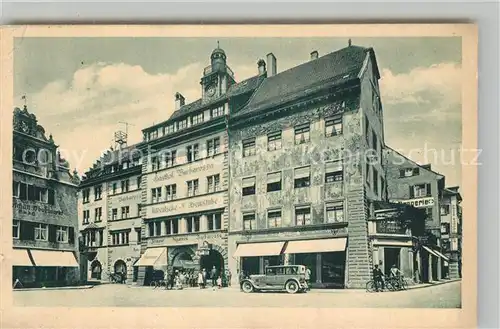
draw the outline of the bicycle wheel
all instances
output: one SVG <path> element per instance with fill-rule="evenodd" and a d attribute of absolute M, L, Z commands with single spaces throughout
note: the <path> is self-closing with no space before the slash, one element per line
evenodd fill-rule
<path fill-rule="evenodd" d="M 163 288 L 166 289 L 167 285 L 166 281 L 163 280 L 159 282 L 158 285 L 159 288 Z"/>
<path fill-rule="evenodd" d="M 372 292 L 376 291 L 375 281 L 371 280 L 366 283 L 366 291 L 368 292 Z"/>
<path fill-rule="evenodd" d="M 406 280 L 402 279 L 401 282 L 401 290 L 407 290 L 408 288 L 408 286 Z"/>
<path fill-rule="evenodd" d="M 150 286 L 154 288 L 156 288 L 157 284 L 158 283 L 154 280 L 150 282 Z"/>

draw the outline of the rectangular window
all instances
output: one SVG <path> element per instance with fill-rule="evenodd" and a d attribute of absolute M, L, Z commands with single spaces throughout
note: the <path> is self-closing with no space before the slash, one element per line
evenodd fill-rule
<path fill-rule="evenodd" d="M 178 234 L 178 227 L 179 221 L 180 220 L 176 219 L 165 220 L 166 235 L 169 235 Z"/>
<path fill-rule="evenodd" d="M 129 190 L 129 181 L 128 179 L 126 180 L 122 180 L 121 183 L 121 191 L 122 193 L 130 191 Z"/>
<path fill-rule="evenodd" d="M 339 117 L 335 118 L 326 118 L 325 121 L 325 136 L 328 137 L 340 135 L 343 133 L 342 117 Z"/>
<path fill-rule="evenodd" d="M 296 126 L 294 129 L 295 131 L 295 143 L 296 145 L 306 143 L 310 141 L 310 123 L 307 123 Z"/>
<path fill-rule="evenodd" d="M 158 138 L 158 130 L 153 130 L 155 131 L 151 131 L 149 134 L 149 139 L 152 140 Z"/>
<path fill-rule="evenodd" d="M 330 183 L 339 182 L 343 181 L 343 164 L 341 160 L 337 161 L 329 162 L 325 163 L 325 183 Z"/>
<path fill-rule="evenodd" d="M 196 179 L 187 182 L 188 194 L 189 197 L 198 195 L 199 189 L 199 183 L 198 179 Z"/>
<path fill-rule="evenodd" d="M 343 222 L 344 220 L 344 213 L 343 204 L 341 203 L 336 203 L 334 204 L 327 204 L 326 209 L 326 213 L 327 223 L 334 223 Z"/>
<path fill-rule="evenodd" d="M 160 160 L 158 156 L 152 156 L 151 159 L 151 170 L 154 171 L 159 170 L 160 168 Z"/>
<path fill-rule="evenodd" d="M 125 219 L 129 217 L 130 207 L 128 206 L 123 206 L 125 207 L 121 207 L 121 219 Z"/>
<path fill-rule="evenodd" d="M 198 114 L 197 114 L 191 117 L 191 119 L 192 125 L 196 125 L 202 123 L 204 119 L 203 112 Z"/>
<path fill-rule="evenodd" d="M 23 183 L 20 183 L 19 186 L 19 198 L 22 200 L 27 200 L 27 184 Z M 89 202 L 88 197 L 88 195 L 86 201 L 84 196 L 84 203 L 87 202 Z M 88 194 L 89 196 L 89 190 L 87 190 Z"/>
<path fill-rule="evenodd" d="M 420 197 L 431 196 L 431 185 L 429 184 L 417 184 L 419 185 L 410 186 L 410 198 L 416 198 Z"/>
<path fill-rule="evenodd" d="M 277 150 L 282 148 L 282 132 L 280 131 L 276 132 L 275 132 L 268 134 L 268 150 L 271 151 Z"/>
<path fill-rule="evenodd" d="M 55 191 L 52 189 L 48 189 L 48 204 L 53 205 L 55 205 Z"/>
<path fill-rule="evenodd" d="M 95 222 L 98 222 L 102 221 L 102 207 L 97 207 L 99 208 L 95 208 Z"/>
<path fill-rule="evenodd" d="M 282 213 L 280 209 L 276 210 L 277 209 L 273 210 L 269 210 L 267 214 L 268 224 L 268 228 L 272 228 L 281 227 L 282 223 Z"/>
<path fill-rule="evenodd" d="M 378 172 L 374 167 L 373 170 L 373 189 L 376 195 L 379 195 L 378 176 Z"/>
<path fill-rule="evenodd" d="M 208 225 L 208 230 L 211 231 L 220 230 L 221 228 L 221 220 L 222 214 L 220 213 L 214 213 L 216 214 L 211 214 L 207 215 Z"/>
<path fill-rule="evenodd" d="M 441 223 L 441 234 L 446 235 L 450 233 L 450 223 Z"/>
<path fill-rule="evenodd" d="M 174 126 L 175 125 L 171 124 L 165 127 L 165 134 L 170 134 L 174 132 Z"/>
<path fill-rule="evenodd" d="M 152 203 L 157 203 L 161 201 L 162 201 L 162 188 L 160 187 L 156 187 L 158 188 L 154 188 L 150 191 L 152 191 Z"/>
<path fill-rule="evenodd" d="M 295 210 L 295 221 L 297 226 L 301 226 L 308 225 L 312 224 L 311 215 L 311 209 L 308 205 L 307 207 L 296 207 Z"/>
<path fill-rule="evenodd" d="M 166 200 L 168 201 L 176 199 L 176 184 L 171 184 L 173 185 L 167 185 L 166 188 Z"/>
<path fill-rule="evenodd" d="M 56 230 L 56 241 L 62 243 L 67 243 L 68 241 L 68 227 L 58 226 Z"/>
<path fill-rule="evenodd" d="M 220 187 L 220 176 L 218 173 L 217 175 L 209 176 L 207 178 L 207 193 L 211 193 L 219 191 Z"/>
<path fill-rule="evenodd" d="M 138 244 L 141 242 L 141 229 L 139 228 L 137 229 L 135 229 L 136 235 L 136 240 Z"/>
<path fill-rule="evenodd" d="M 83 210 L 83 224 L 88 224 L 89 222 L 89 216 L 90 218 L 89 214 L 90 214 L 89 210 Z"/>
<path fill-rule="evenodd" d="M 20 190 L 20 186 L 19 182 L 13 182 L 13 197 L 18 198 L 19 198 Z"/>
<path fill-rule="evenodd" d="M 117 208 L 113 208 L 115 209 L 112 209 L 112 220 L 117 220 L 118 209 Z"/>
<path fill-rule="evenodd" d="M 252 156 L 256 154 L 256 148 L 255 137 L 254 139 L 250 139 L 242 142 L 243 148 L 243 157 L 245 157 Z"/>
<path fill-rule="evenodd" d="M 294 188 L 298 188 L 309 187 L 310 185 L 310 166 L 307 166 L 299 168 L 295 168 L 294 173 Z"/>
<path fill-rule="evenodd" d="M 255 213 L 253 212 L 251 213 L 244 213 L 243 216 L 243 224 L 244 230 L 252 230 L 257 228 L 256 225 Z"/>
<path fill-rule="evenodd" d="M 176 150 L 170 150 L 172 151 L 165 152 L 163 155 L 163 166 L 166 168 L 172 167 L 176 165 L 177 163 L 176 154 Z"/>
<path fill-rule="evenodd" d="M 154 232 L 155 225 L 154 227 L 154 222 L 149 222 L 148 225 L 148 236 L 151 237 L 155 235 Z"/>
<path fill-rule="evenodd" d="M 117 190 L 117 183 L 112 183 L 112 194 L 116 194 Z"/>
<path fill-rule="evenodd" d="M 267 192 L 280 191 L 281 189 L 282 183 L 282 179 L 281 172 L 274 172 L 276 173 L 271 173 L 267 174 Z"/>
<path fill-rule="evenodd" d="M 47 241 L 48 239 L 48 228 L 47 224 L 37 224 L 35 227 L 35 240 L 43 241 Z"/>
<path fill-rule="evenodd" d="M 217 138 L 211 139 L 207 141 L 207 156 L 212 156 L 218 154 L 220 150 L 220 139 L 218 136 Z"/>
<path fill-rule="evenodd" d="M 256 176 L 252 177 L 243 178 L 242 183 L 242 195 L 245 196 L 250 195 L 254 195 L 256 191 L 256 182 L 255 177 Z"/>
<path fill-rule="evenodd" d="M 449 214 L 450 212 L 450 205 L 442 205 L 440 209 L 440 214 L 443 216 L 445 216 Z"/>
<path fill-rule="evenodd" d="M 401 169 L 400 172 L 400 178 L 416 176 L 420 175 L 419 174 L 419 168 L 417 167 L 415 168 L 409 168 Z"/>
<path fill-rule="evenodd" d="M 141 178 L 140 176 L 136 178 L 136 183 L 137 189 L 140 189 L 141 185 Z"/>
<path fill-rule="evenodd" d="M 222 106 L 215 108 L 211 110 L 211 114 L 212 118 L 218 117 L 224 115 L 224 107 Z"/>
<path fill-rule="evenodd" d="M 13 220 L 13 238 L 15 239 L 19 239 L 20 235 L 20 221 L 18 220 Z"/>
<path fill-rule="evenodd" d="M 100 200 L 102 197 L 102 186 L 98 186 L 94 188 L 94 192 L 95 200 Z"/>
<path fill-rule="evenodd" d="M 161 236 L 162 234 L 162 222 L 160 221 L 156 221 L 155 223 L 154 221 L 155 229 L 155 236 Z"/>
<path fill-rule="evenodd" d="M 199 153 L 198 152 L 198 144 L 194 144 L 187 147 L 187 162 L 192 162 L 197 160 L 198 158 Z"/>
<path fill-rule="evenodd" d="M 188 217 L 187 220 L 187 231 L 190 233 L 199 232 L 200 230 L 200 216 L 195 216 L 191 217 Z"/>
<path fill-rule="evenodd" d="M 178 122 L 178 130 L 181 130 L 187 128 L 188 122 L 187 118 Z"/>

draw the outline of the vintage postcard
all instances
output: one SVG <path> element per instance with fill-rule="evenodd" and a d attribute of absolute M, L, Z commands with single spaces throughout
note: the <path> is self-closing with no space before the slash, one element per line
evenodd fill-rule
<path fill-rule="evenodd" d="M 2 83 L 1 137 L 2 175 L 2 327 L 9 328 L 51 327 L 56 328 L 209 328 L 314 327 L 391 328 L 472 328 L 476 322 L 476 211 L 478 154 L 477 141 L 477 27 L 469 24 L 435 25 L 87 26 L 14 26 L 1 29 Z"/>

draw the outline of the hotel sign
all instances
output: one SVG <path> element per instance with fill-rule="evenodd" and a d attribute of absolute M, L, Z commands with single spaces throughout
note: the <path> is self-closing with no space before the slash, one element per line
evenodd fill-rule
<path fill-rule="evenodd" d="M 223 193 L 218 194 L 211 195 L 205 196 L 200 196 L 196 198 L 193 198 L 175 201 L 171 201 L 165 204 L 148 206 L 147 208 L 147 217 L 149 218 L 165 216 L 171 216 L 180 214 L 185 213 L 203 211 L 224 207 Z"/>
<path fill-rule="evenodd" d="M 422 198 L 405 200 L 391 200 L 391 202 L 410 205 L 416 208 L 424 208 L 434 206 L 434 198 L 432 197 L 426 197 Z"/>
<path fill-rule="evenodd" d="M 129 204 L 139 203 L 141 200 L 141 196 L 140 192 L 135 192 L 135 193 L 118 196 L 112 196 L 112 194 L 109 198 L 111 204 L 116 204 L 114 203 L 120 204 L 131 203 Z"/>
<path fill-rule="evenodd" d="M 458 221 L 457 210 L 457 206 L 454 204 L 449 205 L 451 206 L 451 234 L 457 234 L 458 232 Z"/>
<path fill-rule="evenodd" d="M 52 206 L 40 204 L 34 204 L 24 203 L 15 199 L 14 200 L 13 208 L 18 215 L 27 215 L 34 216 L 38 214 L 54 215 L 59 216 L 63 215 L 63 210 L 56 209 Z"/>
<path fill-rule="evenodd" d="M 161 182 L 169 180 L 175 177 L 180 177 L 210 170 L 214 168 L 214 163 L 203 163 L 196 166 L 193 165 L 189 166 L 183 166 L 176 169 L 171 169 L 163 173 L 155 174 L 154 173 L 152 178 L 153 182 Z"/>
<path fill-rule="evenodd" d="M 170 236 L 155 238 L 151 238 L 147 240 L 148 247 L 159 246 L 187 245 L 199 245 L 203 250 L 203 245 L 209 245 L 214 244 L 221 245 L 226 234 L 219 232 L 210 232 L 208 233 L 202 233 L 198 234 L 194 233 L 186 234 L 182 234 Z"/>

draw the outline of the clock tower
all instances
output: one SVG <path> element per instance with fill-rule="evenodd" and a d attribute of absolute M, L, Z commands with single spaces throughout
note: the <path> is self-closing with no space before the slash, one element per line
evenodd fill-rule
<path fill-rule="evenodd" d="M 213 101 L 219 98 L 225 94 L 230 86 L 235 83 L 234 74 L 231 69 L 227 66 L 226 61 L 227 57 L 223 49 L 220 48 L 218 42 L 217 48 L 212 51 L 211 58 L 211 64 L 205 68 L 200 82 L 202 90 L 202 99 L 204 103 Z"/>

